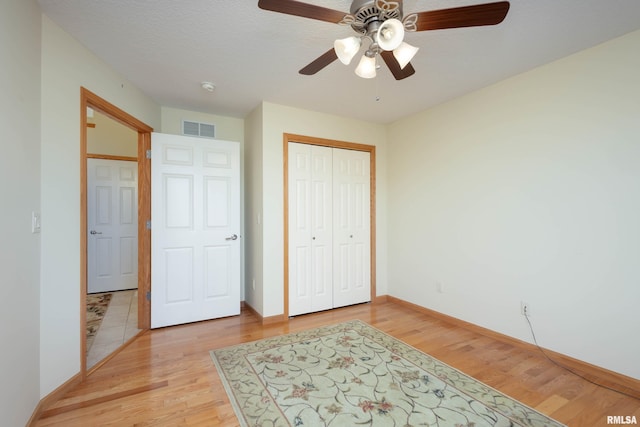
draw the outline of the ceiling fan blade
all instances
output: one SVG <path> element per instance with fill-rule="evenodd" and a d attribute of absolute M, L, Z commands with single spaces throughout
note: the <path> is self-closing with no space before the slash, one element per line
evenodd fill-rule
<path fill-rule="evenodd" d="M 417 13 L 416 31 L 434 30 L 465 27 L 493 25 L 498 24 L 503 21 L 506 16 L 510 6 L 509 1 L 503 1 L 491 3 L 430 11 Z"/>
<path fill-rule="evenodd" d="M 299 73 L 305 75 L 313 75 L 315 74 L 330 64 L 338 58 L 333 48 L 332 48 L 319 57 L 300 70 Z"/>
<path fill-rule="evenodd" d="M 340 23 L 347 14 L 336 10 L 314 5 L 292 0 L 259 0 L 258 5 L 261 9 L 318 20 L 334 23 Z"/>
<path fill-rule="evenodd" d="M 410 63 L 405 66 L 405 68 L 401 68 L 398 62 L 391 51 L 382 51 L 380 54 L 383 59 L 396 80 L 401 80 L 405 78 L 409 77 L 415 73 L 415 69 L 413 67 Z"/>

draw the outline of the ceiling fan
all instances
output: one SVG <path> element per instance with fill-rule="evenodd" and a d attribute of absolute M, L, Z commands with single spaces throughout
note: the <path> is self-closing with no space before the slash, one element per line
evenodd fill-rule
<path fill-rule="evenodd" d="M 299 73 L 305 75 L 314 75 L 337 59 L 347 66 L 360 49 L 364 40 L 370 42 L 356 69 L 356 74 L 364 78 L 371 78 L 376 76 L 376 58 L 380 55 L 397 81 L 415 74 L 415 70 L 410 61 L 419 49 L 403 41 L 405 31 L 423 31 L 477 26 L 496 25 L 503 21 L 511 5 L 506 1 L 420 12 L 404 15 L 402 0 L 353 0 L 349 13 L 294 0 L 259 0 L 258 5 L 261 9 L 344 25 L 350 25 L 358 35 L 334 41 L 334 47 L 301 69 Z"/>

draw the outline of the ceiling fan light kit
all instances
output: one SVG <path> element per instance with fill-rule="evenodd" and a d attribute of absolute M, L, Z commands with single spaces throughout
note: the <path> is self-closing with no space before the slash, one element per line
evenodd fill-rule
<path fill-rule="evenodd" d="M 376 60 L 375 55 L 368 56 L 366 52 L 362 57 L 355 71 L 356 75 L 362 78 L 367 78 L 367 79 L 376 77 L 377 72 L 376 71 Z"/>
<path fill-rule="evenodd" d="M 404 42 L 405 32 L 435 30 L 465 27 L 496 25 L 503 21 L 510 7 L 509 1 L 505 1 L 414 13 L 404 16 L 402 0 L 353 0 L 349 14 L 335 10 L 294 0 L 259 0 L 258 5 L 261 9 L 297 16 L 343 25 L 349 25 L 359 35 L 335 40 L 334 47 L 300 70 L 300 74 L 313 75 L 337 59 L 348 66 L 361 47 L 363 39 L 368 39 L 370 43 L 354 72 L 359 76 L 365 78 L 372 78 L 376 76 L 376 58 L 380 55 L 396 80 L 401 80 L 414 74 L 415 70 L 410 62 L 420 49 Z"/>
<path fill-rule="evenodd" d="M 398 48 L 393 50 L 393 54 L 399 64 L 401 69 L 404 69 L 409 63 L 415 55 L 418 52 L 419 48 L 413 46 L 403 41 Z"/>
<path fill-rule="evenodd" d="M 376 33 L 376 38 L 374 39 L 382 50 L 388 51 L 392 51 L 398 47 L 403 42 L 404 34 L 404 25 L 398 19 L 392 18 L 383 22 L 379 27 Z"/>
<path fill-rule="evenodd" d="M 336 54 L 341 62 L 346 65 L 349 65 L 354 56 L 357 54 L 360 49 L 361 45 L 361 38 L 355 36 L 351 36 L 343 39 L 339 39 L 334 42 L 334 49 Z"/>

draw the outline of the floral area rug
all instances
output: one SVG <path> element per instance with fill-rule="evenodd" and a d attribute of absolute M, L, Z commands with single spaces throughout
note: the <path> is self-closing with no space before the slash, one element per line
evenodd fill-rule
<path fill-rule="evenodd" d="M 88 294 L 86 298 L 86 308 L 87 312 L 86 317 L 86 351 L 88 352 L 92 345 L 98 330 L 101 324 L 107 310 L 113 294 L 111 293 L 99 293 L 95 294 Z"/>
<path fill-rule="evenodd" d="M 561 424 L 424 353 L 360 321 L 356 320 L 340 324 L 262 340 L 211 351 L 211 356 L 219 372 L 241 425 L 246 426 L 434 426 L 469 427 L 492 426 L 542 426 L 557 427 Z"/>

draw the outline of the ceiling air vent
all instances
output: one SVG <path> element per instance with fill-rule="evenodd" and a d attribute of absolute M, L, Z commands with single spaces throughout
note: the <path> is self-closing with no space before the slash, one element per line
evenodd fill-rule
<path fill-rule="evenodd" d="M 207 138 L 215 138 L 215 124 L 211 124 L 182 120 L 182 127 L 183 135 L 193 136 Z"/>

